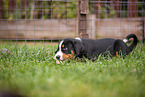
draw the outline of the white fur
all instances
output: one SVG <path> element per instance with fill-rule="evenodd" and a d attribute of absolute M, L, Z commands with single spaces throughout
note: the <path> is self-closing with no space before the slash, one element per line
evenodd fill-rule
<path fill-rule="evenodd" d="M 81 38 L 77 37 L 74 39 L 81 41 L 82 41 Z"/>
<path fill-rule="evenodd" d="M 63 42 L 62 40 L 59 44 L 59 50 L 56 54 L 55 57 L 56 59 L 56 56 L 60 55 L 58 56 L 60 56 L 60 60 L 63 60 L 63 56 L 62 58 L 63 54 L 61 50 L 61 47 Z"/>
<path fill-rule="evenodd" d="M 128 43 L 128 39 L 127 39 L 122 40 L 126 43 L 127 41 Z"/>

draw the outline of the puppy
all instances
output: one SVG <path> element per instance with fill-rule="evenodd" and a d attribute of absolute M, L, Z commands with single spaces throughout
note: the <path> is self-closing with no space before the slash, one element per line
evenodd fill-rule
<path fill-rule="evenodd" d="M 118 57 L 122 55 L 124 57 L 130 53 L 133 49 L 134 48 L 136 47 L 138 40 L 137 36 L 133 34 L 129 34 L 123 41 L 119 39 L 114 39 L 108 38 L 96 40 L 80 38 L 74 38 L 76 39 L 70 38 L 66 38 L 59 42 L 58 47 L 55 53 L 57 54 L 53 58 L 62 61 L 67 59 L 71 60 L 74 57 L 84 58 L 84 57 L 90 60 L 96 60 L 100 54 L 104 56 L 106 56 L 108 51 L 111 56 L 116 56 Z M 131 38 L 133 38 L 133 43 L 129 46 L 126 45 L 126 42 Z"/>

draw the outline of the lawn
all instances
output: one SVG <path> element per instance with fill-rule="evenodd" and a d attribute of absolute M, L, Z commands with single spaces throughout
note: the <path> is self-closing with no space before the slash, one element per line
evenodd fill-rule
<path fill-rule="evenodd" d="M 1 49 L 6 48 L 10 50 L 12 54 L 0 53 L 0 91 L 6 91 L 18 93 L 24 97 L 145 97 L 145 44 L 139 43 L 132 53 L 129 54 L 125 59 L 113 57 L 113 58 L 107 60 L 101 57 L 94 62 L 88 61 L 84 62 L 73 60 L 69 62 L 67 61 L 62 64 L 56 64 L 53 58 L 53 53 L 57 46 L 55 45 L 27 45 L 15 45 L 11 43 L 1 44 L 0 47 Z"/>

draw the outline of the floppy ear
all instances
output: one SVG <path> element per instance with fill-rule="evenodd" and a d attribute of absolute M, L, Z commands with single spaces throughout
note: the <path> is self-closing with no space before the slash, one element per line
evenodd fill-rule
<path fill-rule="evenodd" d="M 58 52 L 59 46 L 58 44 L 57 50 L 54 52 L 57 53 Z"/>
<path fill-rule="evenodd" d="M 58 52 L 58 48 L 55 52 L 56 54 Z"/>
<path fill-rule="evenodd" d="M 81 41 L 77 40 L 76 40 L 73 42 L 76 55 L 77 56 L 83 55 L 82 54 L 85 50 L 85 48 Z"/>

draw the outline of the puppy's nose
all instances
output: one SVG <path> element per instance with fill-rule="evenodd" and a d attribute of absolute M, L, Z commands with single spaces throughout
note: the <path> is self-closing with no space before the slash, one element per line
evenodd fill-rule
<path fill-rule="evenodd" d="M 57 54 L 56 59 L 60 59 L 60 55 L 58 55 Z"/>

